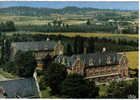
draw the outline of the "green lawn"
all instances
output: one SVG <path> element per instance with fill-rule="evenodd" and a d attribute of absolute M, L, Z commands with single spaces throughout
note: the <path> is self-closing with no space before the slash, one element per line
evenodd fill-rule
<path fill-rule="evenodd" d="M 132 51 L 130 52 L 125 52 L 128 59 L 128 66 L 133 69 L 138 69 L 139 68 L 138 65 L 139 58 L 138 55 L 139 57 L 139 52 L 137 51 Z"/>
<path fill-rule="evenodd" d="M 17 76 L 10 74 L 12 73 L 5 72 L 1 67 L 0 69 L 0 73 L 3 77 L 8 78 L 16 78 Z"/>
<path fill-rule="evenodd" d="M 41 90 L 41 98 L 60 98 L 60 97 L 55 95 L 51 95 L 50 91 L 52 90 L 48 87 L 44 90 Z"/>

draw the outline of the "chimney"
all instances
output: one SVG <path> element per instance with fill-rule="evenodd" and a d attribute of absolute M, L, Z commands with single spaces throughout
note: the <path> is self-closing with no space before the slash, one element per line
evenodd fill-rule
<path fill-rule="evenodd" d="M 102 53 L 106 52 L 106 48 L 104 47 L 103 46 Z"/>
<path fill-rule="evenodd" d="M 51 39 L 47 38 L 46 40 L 49 41 Z"/>
<path fill-rule="evenodd" d="M 125 51 L 124 53 L 123 51 L 123 55 L 126 55 Z"/>
<path fill-rule="evenodd" d="M 87 53 L 87 49 L 88 48 L 84 47 L 84 55 L 88 54 Z"/>

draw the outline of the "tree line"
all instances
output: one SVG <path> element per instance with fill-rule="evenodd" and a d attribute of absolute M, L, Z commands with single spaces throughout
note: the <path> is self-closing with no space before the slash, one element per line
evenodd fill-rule
<path fill-rule="evenodd" d="M 31 25 L 23 26 L 25 25 L 19 26 L 17 26 L 17 30 L 22 31 L 38 32 L 78 32 L 93 33 L 116 33 L 120 34 L 118 33 L 127 34 L 138 34 L 138 27 L 137 25 L 135 29 L 132 25 L 126 25 L 122 27 L 125 27 L 121 32 L 118 27 L 118 23 L 116 22 L 117 23 L 104 22 L 100 23 L 100 22 L 96 24 L 96 22 L 93 22 L 92 19 L 87 19 L 86 23 L 80 24 L 74 24 L 70 25 L 63 22 L 63 20 L 54 20 L 45 25 Z"/>
<path fill-rule="evenodd" d="M 4 22 L 1 22 L 0 25 L 0 32 L 7 32 L 16 31 L 15 23 L 12 21 L 8 21 Z"/>

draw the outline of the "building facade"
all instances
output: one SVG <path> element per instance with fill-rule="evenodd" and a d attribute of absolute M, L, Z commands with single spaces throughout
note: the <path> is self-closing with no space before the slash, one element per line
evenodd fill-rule
<path fill-rule="evenodd" d="M 107 52 L 103 52 L 101 53 L 87 54 L 79 55 L 75 55 L 68 57 L 70 56 L 59 56 L 56 58 L 56 62 L 62 64 L 63 64 L 68 67 L 68 73 L 78 73 L 85 76 L 85 78 L 91 80 L 91 81 L 100 82 L 109 82 L 107 81 L 112 80 L 120 78 L 126 78 L 128 75 L 128 62 L 127 58 L 125 54 L 118 54 L 114 52 L 109 53 Z"/>
<path fill-rule="evenodd" d="M 10 55 L 10 60 L 13 60 L 16 54 L 19 50 L 22 51 L 26 52 L 27 51 L 32 51 L 39 65 L 40 62 L 41 64 L 42 59 L 46 57 L 47 54 L 48 56 L 48 54 L 52 56 L 61 55 L 63 55 L 64 51 L 64 47 L 61 42 L 62 41 L 55 42 L 57 41 L 47 40 L 45 41 L 41 41 L 25 42 L 15 42 L 11 43 L 11 48 L 10 52 L 11 50 Z"/>

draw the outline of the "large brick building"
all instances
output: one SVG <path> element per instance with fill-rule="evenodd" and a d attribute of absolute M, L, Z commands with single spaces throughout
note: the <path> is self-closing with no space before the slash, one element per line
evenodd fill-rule
<path fill-rule="evenodd" d="M 38 62 L 38 64 L 41 63 L 43 62 L 41 62 L 44 57 L 49 54 L 49 55 L 54 56 L 59 55 L 63 55 L 64 51 L 64 47 L 61 43 L 61 41 L 55 42 L 57 41 L 49 40 L 49 39 L 45 41 L 40 41 L 24 42 L 15 42 L 11 43 L 11 48 L 10 52 L 11 51 L 10 55 L 10 59 L 13 60 L 16 54 L 19 50 L 22 51 L 32 51 L 34 53 L 35 57 Z"/>
<path fill-rule="evenodd" d="M 102 53 L 86 54 L 79 55 L 65 56 L 61 55 L 56 58 L 56 62 L 62 64 L 66 65 L 68 68 L 68 73 L 78 73 L 84 75 L 87 79 L 92 80 L 96 80 L 96 82 L 108 81 L 111 80 L 120 78 L 124 78 L 128 76 L 128 62 L 127 58 L 125 54 L 118 54 L 114 52 L 100 52 Z"/>
<path fill-rule="evenodd" d="M 61 43 L 60 41 L 56 42 L 51 40 L 47 40 L 47 41 L 25 42 L 15 42 L 11 44 L 11 59 L 14 59 L 15 56 L 18 51 L 33 51 L 34 54 L 39 65 L 40 64 L 41 64 L 44 57 L 49 54 L 52 56 L 57 56 L 57 58 L 55 60 L 56 64 L 57 63 L 63 64 L 67 66 L 67 70 L 69 74 L 72 73 L 78 73 L 85 76 L 85 78 L 89 79 L 90 80 L 96 80 L 96 82 L 106 81 L 114 79 L 123 78 L 127 77 L 128 75 L 128 62 L 127 58 L 125 54 L 118 54 L 115 52 L 107 52 L 104 47 L 103 52 L 100 52 L 89 54 L 86 53 L 86 49 L 84 50 L 84 54 L 78 55 L 67 56 L 63 55 L 64 53 L 64 47 Z"/>

